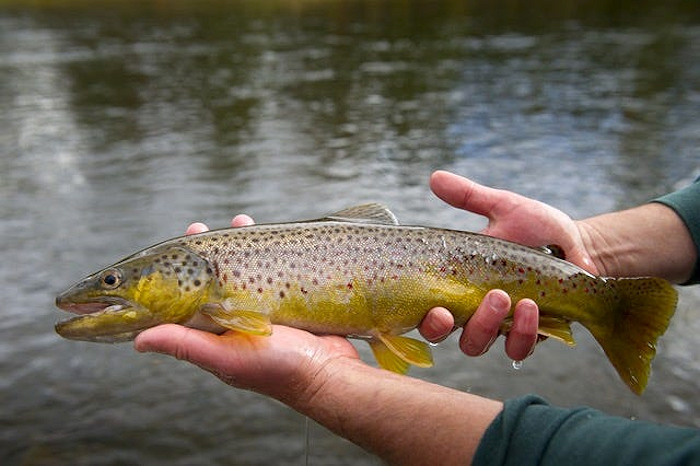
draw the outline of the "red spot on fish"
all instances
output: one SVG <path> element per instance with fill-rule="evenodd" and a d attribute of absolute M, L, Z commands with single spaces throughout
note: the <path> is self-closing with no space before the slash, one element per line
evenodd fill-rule
<path fill-rule="evenodd" d="M 352 283 L 348 283 L 347 286 L 348 289 L 352 289 L 353 287 Z"/>
<path fill-rule="evenodd" d="M 228 282 L 228 278 L 227 273 L 224 273 L 222 277 L 223 282 L 226 283 Z"/>

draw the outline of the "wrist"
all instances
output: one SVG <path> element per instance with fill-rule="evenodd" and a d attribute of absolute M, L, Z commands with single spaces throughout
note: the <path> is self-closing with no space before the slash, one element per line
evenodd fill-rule
<path fill-rule="evenodd" d="M 690 276 L 697 257 L 690 233 L 680 217 L 670 208 L 658 203 L 650 203 L 632 209 L 600 215 L 576 222 L 586 249 L 597 268 L 600 276 L 623 277 L 656 276 L 677 283 L 683 283 Z"/>
<path fill-rule="evenodd" d="M 575 222 L 578 229 L 585 250 L 588 254 L 596 271 L 596 275 L 610 277 L 619 276 L 616 272 L 620 267 L 618 260 L 619 256 L 615 251 L 616 249 L 609 241 L 606 237 L 604 228 L 600 224 L 600 220 L 596 217 Z"/>

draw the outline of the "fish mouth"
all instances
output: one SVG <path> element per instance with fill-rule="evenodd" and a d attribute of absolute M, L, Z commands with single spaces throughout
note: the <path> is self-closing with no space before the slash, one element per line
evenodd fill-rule
<path fill-rule="evenodd" d="M 146 329 L 163 322 L 146 308 L 134 304 L 127 300 L 116 297 L 99 297 L 86 302 L 72 302 L 59 296 L 56 301 L 56 305 L 61 309 L 78 315 L 59 322 L 55 326 L 56 332 L 61 336 L 68 339 L 109 343 L 116 343 L 132 340 L 137 334 Z"/>
<path fill-rule="evenodd" d="M 100 297 L 87 302 L 76 302 L 67 300 L 63 295 L 59 295 L 56 299 L 56 306 L 63 310 L 74 314 L 83 315 L 94 315 L 112 311 L 117 311 L 133 305 L 129 301 L 118 297 Z"/>

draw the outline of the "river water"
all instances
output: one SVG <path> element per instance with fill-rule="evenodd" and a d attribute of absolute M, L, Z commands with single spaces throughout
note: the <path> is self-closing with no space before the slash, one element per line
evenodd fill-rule
<path fill-rule="evenodd" d="M 377 0 L 285 1 L 125 2 L 3 2 L 0 8 L 0 228 L 0 463 L 14 464 L 303 464 L 308 456 L 309 464 L 377 464 L 379 460 L 312 423 L 306 452 L 304 418 L 276 402 L 226 386 L 200 370 L 164 356 L 136 354 L 130 344 L 106 345 L 61 340 L 52 329 L 62 314 L 52 306 L 55 294 L 77 279 L 143 247 L 183 232 L 191 220 L 224 227 L 233 214 L 244 211 L 262 222 L 311 218 L 358 202 L 377 201 L 389 204 L 403 222 L 478 231 L 485 223 L 479 217 L 451 209 L 432 196 L 426 183 L 434 169 L 447 169 L 548 202 L 577 218 L 634 205 L 689 182 L 700 172 L 700 3 L 689 1 L 381 1 Z M 585 404 L 627 417 L 700 427 L 700 363 L 697 359 L 699 288 L 682 289 L 679 310 L 660 346 L 649 388 L 641 398 L 630 394 L 583 327 L 574 328 L 579 345 L 573 350 L 548 340 L 516 371 L 498 343 L 487 356 L 468 359 L 458 352 L 455 337 L 435 348 L 437 366 L 411 375 L 487 396 L 508 397 L 534 392 L 564 406 Z"/>

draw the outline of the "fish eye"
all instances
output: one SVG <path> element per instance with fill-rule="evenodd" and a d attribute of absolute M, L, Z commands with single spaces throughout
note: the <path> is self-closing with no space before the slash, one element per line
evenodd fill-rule
<path fill-rule="evenodd" d="M 111 269 L 104 272 L 101 276 L 100 281 L 104 288 L 109 289 L 113 289 L 118 287 L 121 283 L 121 273 L 115 269 Z"/>

